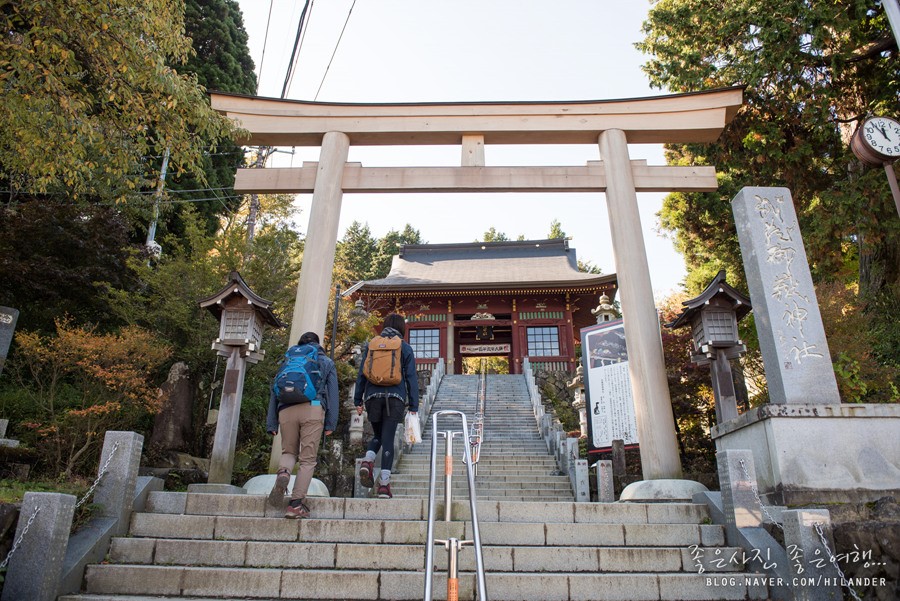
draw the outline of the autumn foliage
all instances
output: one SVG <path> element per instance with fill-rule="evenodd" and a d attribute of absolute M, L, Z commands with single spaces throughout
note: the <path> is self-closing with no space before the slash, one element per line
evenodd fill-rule
<path fill-rule="evenodd" d="M 38 469 L 53 474 L 71 475 L 93 471 L 97 452 L 106 431 L 136 429 L 140 421 L 159 410 L 158 390 L 153 382 L 158 378 L 158 371 L 171 355 L 171 349 L 157 340 L 150 332 L 135 326 L 128 326 L 115 333 L 97 333 L 93 328 L 74 325 L 67 320 L 57 320 L 55 336 L 44 336 L 35 332 L 22 331 L 16 334 L 17 353 L 12 369 L 28 402 L 19 404 L 18 410 L 25 413 L 22 424 L 27 442 L 41 453 L 42 461 Z"/>

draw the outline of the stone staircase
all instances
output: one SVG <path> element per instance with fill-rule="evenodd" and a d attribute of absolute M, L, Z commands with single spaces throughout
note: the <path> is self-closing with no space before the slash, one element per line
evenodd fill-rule
<path fill-rule="evenodd" d="M 59 601 L 130 601 L 206 599 L 403 600 L 422 599 L 427 515 L 426 500 L 311 498 L 312 519 L 288 520 L 266 505 L 265 496 L 153 492 L 145 513 L 133 514 L 129 536 L 113 539 L 107 563 L 87 567 L 84 594 L 62 596 Z M 495 601 L 767 599 L 767 590 L 740 571 L 741 550 L 724 546 L 723 527 L 709 524 L 706 506 L 690 504 L 613 504 L 554 502 L 478 501 L 488 598 Z M 454 502 L 454 522 L 436 524 L 436 538 L 472 539 L 467 503 Z M 474 552 L 468 547 L 460 553 L 459 599 L 475 599 Z M 435 599 L 446 599 L 446 555 L 439 546 L 435 551 Z M 705 573 L 698 574 L 698 561 L 704 565 Z"/>
<path fill-rule="evenodd" d="M 486 382 L 484 434 L 476 480 L 477 499 L 486 500 L 529 501 L 573 501 L 574 497 L 568 476 L 561 474 L 538 430 L 524 377 L 520 375 L 488 375 Z M 427 498 L 430 467 L 432 426 L 430 418 L 423 432 L 423 443 L 415 446 L 401 457 L 392 474 L 392 491 L 395 498 Z M 448 375 L 443 377 L 431 411 L 456 410 L 465 413 L 470 424 L 476 412 L 480 380 L 478 376 Z M 454 438 L 453 499 L 468 499 L 468 486 L 462 458 L 467 437 Z M 437 497 L 443 499 L 444 481 L 443 468 L 445 445 L 443 438 L 438 441 Z M 438 423 L 439 431 L 462 431 L 461 419 L 445 415 Z"/>
<path fill-rule="evenodd" d="M 62 596 L 59 601 L 180 601 L 204 599 L 408 600 L 423 599 L 425 547 L 428 511 L 425 492 L 428 440 L 406 456 L 394 478 L 395 499 L 310 498 L 311 519 L 285 520 L 281 511 L 267 506 L 265 496 L 167 492 L 151 492 L 145 512 L 133 514 L 128 536 L 113 539 L 106 562 L 86 568 L 83 593 Z M 556 488 L 555 466 L 538 434 L 520 375 L 489 379 L 486 439 L 478 474 L 478 510 L 488 598 L 493 601 L 599 601 L 768 599 L 768 591 L 760 576 L 743 573 L 744 551 L 725 546 L 724 527 L 711 524 L 707 506 L 688 503 L 574 503 L 567 486 Z M 452 522 L 436 522 L 435 538 L 473 539 L 473 529 L 461 462 L 457 458 Z M 455 408 L 473 414 L 475 378 L 446 376 L 433 409 Z M 474 551 L 467 547 L 460 552 L 459 599 L 475 600 Z M 435 549 L 434 599 L 447 599 L 447 553 L 440 546 Z M 460 429 L 460 424 L 440 424 L 441 429 Z M 436 516 L 443 516 L 443 503 L 437 501 Z M 458 440 L 454 455 L 460 457 L 463 441 Z"/>

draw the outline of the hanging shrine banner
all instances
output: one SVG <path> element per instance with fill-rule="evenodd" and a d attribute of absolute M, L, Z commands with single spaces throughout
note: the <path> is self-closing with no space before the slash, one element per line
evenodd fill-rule
<path fill-rule="evenodd" d="M 581 329 L 582 358 L 585 377 L 586 407 L 588 414 L 588 451 L 592 453 L 611 451 L 613 440 L 622 439 L 626 447 L 637 447 L 638 441 L 634 405 L 628 367 L 628 357 L 622 319 Z"/>

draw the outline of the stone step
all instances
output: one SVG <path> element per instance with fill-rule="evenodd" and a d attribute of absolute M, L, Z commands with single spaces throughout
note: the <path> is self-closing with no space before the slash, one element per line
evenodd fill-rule
<path fill-rule="evenodd" d="M 423 521 L 323 519 L 289 520 L 282 518 L 267 518 L 196 516 L 156 514 L 137 514 L 132 521 L 131 534 L 133 538 L 282 542 L 385 543 L 401 544 L 425 541 L 427 523 Z M 714 525 L 682 524 L 589 523 L 482 521 L 479 511 L 479 530 L 483 545 L 570 546 L 598 546 L 655 547 L 724 546 L 723 527 Z M 455 537 L 469 539 L 473 535 L 470 522 L 457 521 L 442 525 L 436 532 L 460 533 Z M 453 514 L 464 519 L 468 508 L 462 508 Z M 442 516 L 442 511 L 436 507 L 436 515 Z"/>
<path fill-rule="evenodd" d="M 94 565 L 87 568 L 85 579 L 88 595 L 63 596 L 63 601 L 99 601 L 134 597 L 105 597 L 101 595 L 163 595 L 184 598 L 228 598 L 282 599 L 409 600 L 423 598 L 424 571 L 346 570 L 311 570 L 183 567 L 179 566 L 136 566 Z M 760 576 L 748 574 L 727 574 L 725 586 L 711 585 L 709 574 L 660 573 L 598 574 L 492 572 L 485 575 L 487 596 L 494 601 L 552 601 L 654 600 L 767 599 L 769 590 L 754 583 Z M 475 575 L 463 573 L 459 580 L 459 599 L 475 598 Z M 435 573 L 434 590 L 436 599 L 446 599 L 446 577 Z"/>
<path fill-rule="evenodd" d="M 476 487 L 503 486 L 526 485 L 533 488 L 536 484 L 551 486 L 558 485 L 570 486 L 569 477 L 564 475 L 542 475 L 537 480 L 534 476 L 515 474 L 504 474 L 482 479 L 485 475 L 480 468 L 476 478 Z M 427 483 L 429 479 L 429 472 L 414 473 L 406 472 L 392 472 L 391 482 L 403 482 L 410 483 L 414 482 Z M 463 473 L 454 473 L 454 484 L 467 482 L 464 471 Z M 438 474 L 435 481 L 442 485 L 445 480 L 442 474 Z"/>
<path fill-rule="evenodd" d="M 590 523 L 617 524 L 686 524 L 701 525 L 710 519 L 706 505 L 690 503 L 598 503 L 568 502 L 550 503 L 484 502 L 478 501 L 479 521 L 484 522 Z M 135 513 L 131 524 L 154 517 L 170 517 L 222 519 L 229 517 L 264 517 L 281 518 L 282 513 L 271 508 L 263 495 L 236 495 L 155 491 L 150 493 L 146 513 Z M 427 519 L 427 500 L 404 499 L 309 498 L 307 502 L 316 519 L 326 519 L 403 521 Z M 454 515 L 459 515 L 462 521 L 468 514 L 468 502 L 456 501 L 454 505 Z"/>
<path fill-rule="evenodd" d="M 237 541 L 136 538 L 114 538 L 111 545 L 108 562 L 114 564 L 159 565 L 305 569 L 418 570 L 422 568 L 425 552 L 423 543 L 386 545 L 361 543 Z M 630 548 L 622 547 L 533 547 L 483 544 L 484 568 L 489 571 L 538 572 L 567 570 L 573 572 L 697 572 L 698 566 L 697 555 L 702 558 L 704 571 L 733 572 L 741 570 L 740 548 L 732 547 L 709 548 L 699 547 L 695 549 L 663 547 Z M 472 572 L 475 568 L 474 555 L 469 548 L 459 555 L 459 570 Z M 437 569 L 447 571 L 446 553 L 436 552 L 434 556 Z"/>

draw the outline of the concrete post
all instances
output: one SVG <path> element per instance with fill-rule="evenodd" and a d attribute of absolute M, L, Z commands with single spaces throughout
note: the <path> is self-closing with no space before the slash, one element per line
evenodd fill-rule
<path fill-rule="evenodd" d="M 791 573 L 795 583 L 793 588 L 795 597 L 798 601 L 843 601 L 840 572 L 830 559 L 834 556 L 834 546 L 828 509 L 814 510 L 787 510 L 783 512 L 784 541 Z M 817 524 L 821 527 L 828 546 L 826 547 L 815 528 Z"/>
<path fill-rule="evenodd" d="M 579 438 L 568 437 L 563 440 L 565 440 L 565 447 L 567 469 L 567 473 L 574 473 L 575 463 L 579 458 Z"/>
<path fill-rule="evenodd" d="M 240 347 L 233 347 L 227 363 L 212 453 L 210 460 L 210 468 L 207 482 L 211 484 L 231 484 L 234 456 L 239 419 L 244 378 L 246 370 L 246 359 L 240 356 Z"/>
<path fill-rule="evenodd" d="M 721 493 L 726 526 L 729 530 L 729 540 L 734 540 L 735 529 L 761 527 L 763 522 L 761 509 L 753 492 L 756 482 L 755 471 L 752 452 L 748 450 L 725 450 L 716 453 Z"/>
<path fill-rule="evenodd" d="M 654 301 L 646 251 L 643 241 L 634 182 L 625 134 L 620 130 L 605 130 L 599 137 L 600 154 L 606 166 L 607 186 L 606 195 L 624 325 L 627 346 L 630 351 L 628 365 L 633 392 L 643 474 L 644 479 L 679 479 L 682 475 L 671 404 L 667 382 L 657 313 Z"/>
<path fill-rule="evenodd" d="M 608 460 L 601 460 L 596 462 L 597 480 L 597 485 L 598 501 L 602 503 L 615 502 L 612 461 Z"/>
<path fill-rule="evenodd" d="M 93 503 L 102 507 L 98 515 L 117 519 L 113 535 L 120 536 L 127 532 L 135 494 L 135 485 L 137 480 L 144 437 L 134 432 L 120 431 L 108 431 L 105 435 L 103 448 L 101 453 L 98 474 L 106 467 L 106 471 L 94 492 Z"/>
<path fill-rule="evenodd" d="M 342 177 L 349 150 L 349 136 L 339 132 L 327 132 L 323 138 L 311 206 L 300 276 L 293 313 L 289 341 L 294 344 L 304 332 L 311 331 L 323 336 L 328 307 L 342 199 Z"/>
<path fill-rule="evenodd" d="M 2 601 L 54 601 L 57 597 L 76 501 L 74 496 L 55 493 L 41 493 L 27 492 L 24 496 L 15 537 L 18 541 L 27 525 L 28 529 L 19 547 L 10 559 L 3 589 Z M 28 526 L 28 522 L 33 516 L 33 522 Z M 35 509 L 40 510 L 34 515 Z"/>
<path fill-rule="evenodd" d="M 370 494 L 370 489 L 362 485 L 359 476 L 360 467 L 365 458 L 356 458 L 354 470 L 354 498 L 367 498 Z"/>
<path fill-rule="evenodd" d="M 590 500 L 588 469 L 587 461 L 583 459 L 576 459 L 573 463 L 572 469 L 574 473 L 575 491 L 575 502 L 589 502 Z"/>
<path fill-rule="evenodd" d="M 612 462 L 612 467 L 614 475 L 618 477 L 624 477 L 626 474 L 626 459 L 624 445 L 624 440 L 620 439 L 614 439 L 611 444 Z"/>

